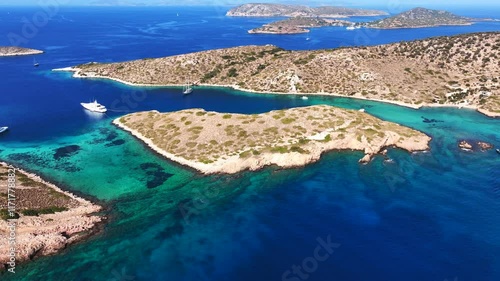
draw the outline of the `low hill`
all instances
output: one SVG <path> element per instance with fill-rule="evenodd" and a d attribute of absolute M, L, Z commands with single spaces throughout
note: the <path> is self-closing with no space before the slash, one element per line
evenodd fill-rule
<path fill-rule="evenodd" d="M 250 30 L 249 33 L 277 34 L 290 34 L 305 33 L 309 32 L 309 28 L 313 28 L 331 26 L 349 26 L 353 25 L 351 22 L 343 20 L 327 19 L 316 17 L 295 17 L 287 19 L 266 24 L 261 27 Z"/>
<path fill-rule="evenodd" d="M 453 14 L 449 12 L 440 10 L 435 10 L 423 8 L 415 8 L 391 17 L 371 22 L 366 25 L 368 27 L 385 29 L 404 28 L 411 28 L 430 27 L 448 25 L 468 25 L 472 24 L 471 19 Z"/>
<path fill-rule="evenodd" d="M 231 16 L 258 17 L 276 17 L 280 16 L 289 17 L 339 17 L 362 16 L 372 16 L 387 15 L 387 13 L 383 11 L 340 7 L 327 6 L 317 7 L 311 7 L 294 5 L 274 4 L 252 3 L 239 6 L 228 11 L 226 15 Z"/>
<path fill-rule="evenodd" d="M 41 54 L 44 52 L 39 50 L 26 48 L 18 47 L 4 47 L 0 46 L 0 57 L 5 56 L 17 56 L 28 55 Z"/>
<path fill-rule="evenodd" d="M 225 85 L 250 91 L 299 94 L 323 94 L 385 101 L 415 107 L 427 105 L 444 105 L 475 108 L 493 116 L 500 116 L 500 66 L 497 61 L 500 56 L 500 32 L 489 32 L 446 37 L 439 37 L 422 40 L 367 47 L 361 47 L 306 51 L 288 51 L 272 45 L 260 46 L 247 46 L 207 51 L 155 59 L 146 59 L 120 63 L 109 63 L 105 64 L 93 63 L 78 66 L 65 70 L 74 71 L 76 77 L 96 77 L 113 79 L 132 84 L 163 85 L 181 85 L 188 81 L 194 81 L 206 85 Z"/>
<path fill-rule="evenodd" d="M 322 105 L 307 107 L 273 111 L 266 113 L 249 115 L 207 112 L 202 109 L 192 109 L 168 113 L 161 113 L 154 111 L 133 113 L 114 120 L 114 124 L 128 131 L 146 143 L 157 152 L 172 160 L 196 169 L 206 174 L 217 173 L 236 173 L 247 169 L 256 170 L 269 165 L 277 165 L 281 167 L 293 167 L 302 166 L 317 161 L 323 152 L 344 149 L 363 150 L 366 156 L 360 162 L 368 162 L 373 155 L 381 151 L 386 147 L 393 146 L 412 151 L 427 150 L 430 137 L 418 131 L 376 118 L 366 113 Z"/>

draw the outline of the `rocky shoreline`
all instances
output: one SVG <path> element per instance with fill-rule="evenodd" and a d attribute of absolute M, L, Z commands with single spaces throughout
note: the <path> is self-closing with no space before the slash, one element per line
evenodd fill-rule
<path fill-rule="evenodd" d="M 383 121 L 365 113 L 326 106 L 312 106 L 310 107 L 284 110 L 255 115 L 227 114 L 194 109 L 162 114 L 156 111 L 130 114 L 114 120 L 113 124 L 130 133 L 143 142 L 154 151 L 175 162 L 192 168 L 204 174 L 232 174 L 247 170 L 258 170 L 266 166 L 275 165 L 282 168 L 300 167 L 318 161 L 323 153 L 334 150 L 361 150 L 366 154 L 359 162 L 366 163 L 387 147 L 397 147 L 411 152 L 427 150 L 430 137 L 420 132 L 392 123 Z M 312 120 L 324 120 L 324 125 Z M 336 124 L 334 120 L 344 120 Z M 171 138 L 165 139 L 169 134 Z"/>
<path fill-rule="evenodd" d="M 0 45 L 0 57 L 20 56 L 33 55 L 42 54 L 45 52 L 44 51 L 33 49 L 24 48 L 18 47 L 1 47 Z"/>
<path fill-rule="evenodd" d="M 474 105 L 465 105 L 447 104 L 429 103 L 417 104 L 419 105 L 398 101 L 385 99 L 365 97 L 359 95 L 355 96 L 329 92 L 303 92 L 299 93 L 295 92 L 286 92 L 262 91 L 245 88 L 238 85 L 222 84 L 195 83 L 199 86 L 211 88 L 230 88 L 236 90 L 250 93 L 263 94 L 286 95 L 315 96 L 329 96 L 355 99 L 387 103 L 414 109 L 420 109 L 426 107 L 445 107 L 461 109 L 464 108 L 476 111 L 486 116 L 494 118 L 500 117 L 500 112 L 492 112 Z M 73 78 L 86 79 L 99 79 L 110 80 L 133 87 L 149 87 L 153 88 L 158 87 L 181 87 L 185 84 L 157 84 L 135 83 L 112 77 L 85 72 L 84 70 L 76 67 L 64 67 L 66 68 L 53 69 L 54 72 L 73 72 Z"/>
<path fill-rule="evenodd" d="M 11 270 L 21 263 L 29 261 L 41 256 L 53 255 L 65 249 L 70 245 L 83 240 L 97 233 L 106 217 L 95 214 L 102 211 L 102 207 L 78 196 L 62 190 L 53 184 L 46 181 L 36 175 L 17 168 L 14 173 L 17 185 L 11 190 L 7 189 L 6 172 L 10 168 L 9 164 L 0 162 L 1 174 L 4 180 L 0 186 L 0 194 L 7 199 L 8 194 L 15 194 L 15 208 L 6 212 L 8 205 L 0 204 L 2 215 L 0 222 L 0 270 Z M 12 263 L 13 254 L 16 260 Z"/>

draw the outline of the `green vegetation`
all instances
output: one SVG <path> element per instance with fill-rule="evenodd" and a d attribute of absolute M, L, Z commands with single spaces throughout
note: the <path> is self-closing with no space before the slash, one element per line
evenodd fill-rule
<path fill-rule="evenodd" d="M 207 82 L 211 79 L 217 76 L 221 73 L 222 68 L 219 64 L 215 69 L 205 74 L 201 80 L 202 83 L 206 83 Z"/>
<path fill-rule="evenodd" d="M 237 77 L 238 75 L 237 69 L 236 68 L 232 68 L 228 70 L 227 77 Z"/>
<path fill-rule="evenodd" d="M 11 217 L 7 209 L 0 209 L 0 219 L 2 220 L 17 219 L 19 218 L 19 214 L 18 213 L 14 213 L 14 217 Z"/>
<path fill-rule="evenodd" d="M 54 206 L 50 207 L 41 209 L 31 209 L 21 210 L 21 213 L 26 216 L 37 216 L 45 214 L 53 214 L 57 212 L 61 212 L 69 210 L 65 207 L 61 207 Z"/>
<path fill-rule="evenodd" d="M 288 152 L 288 148 L 283 146 L 275 146 L 277 147 L 273 147 L 269 150 L 274 153 L 279 153 L 283 154 Z"/>
<path fill-rule="evenodd" d="M 310 62 L 315 58 L 315 54 L 309 54 L 307 57 L 301 58 L 295 61 L 294 60 L 294 64 L 299 65 L 304 65 Z"/>
<path fill-rule="evenodd" d="M 282 121 L 281 122 L 284 124 L 290 124 L 294 122 L 295 121 L 297 120 L 293 118 L 284 118 L 280 120 Z"/>

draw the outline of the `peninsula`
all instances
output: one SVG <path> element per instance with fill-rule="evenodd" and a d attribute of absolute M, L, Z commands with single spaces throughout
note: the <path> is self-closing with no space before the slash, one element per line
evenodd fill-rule
<path fill-rule="evenodd" d="M 306 94 L 315 94 L 348 97 L 386 102 L 416 108 L 424 106 L 449 106 L 471 108 L 490 116 L 500 116 L 500 86 L 498 57 L 500 57 L 500 32 L 490 32 L 441 37 L 376 46 L 307 51 L 288 51 L 271 45 L 263 46 L 248 46 L 214 50 L 154 59 L 145 59 L 120 63 L 90 63 L 60 70 L 75 72 L 74 77 L 111 79 L 132 85 L 149 86 L 181 86 L 187 81 L 197 81 L 199 85 L 214 86 L 225 86 L 247 91 L 263 93 Z"/>
<path fill-rule="evenodd" d="M 472 25 L 472 19 L 456 15 L 447 11 L 427 9 L 418 7 L 394 16 L 364 24 L 365 27 L 385 29 L 408 28 L 415 28 L 432 27 L 450 25 Z"/>
<path fill-rule="evenodd" d="M 307 17 L 294 17 L 264 25 L 265 26 L 247 31 L 250 33 L 273 34 L 292 34 L 305 33 L 309 32 L 309 28 L 313 28 L 331 26 L 350 26 L 354 24 L 350 22 L 343 20 L 336 20 L 319 18 Z"/>
<path fill-rule="evenodd" d="M 160 113 L 156 111 L 133 113 L 117 119 L 113 123 L 143 141 L 152 149 L 171 160 L 193 168 L 205 174 L 222 173 L 232 174 L 245 170 L 257 170 L 270 164 L 285 168 L 301 166 L 317 161 L 323 152 L 348 149 L 364 151 L 365 157 L 360 162 L 369 162 L 371 157 L 387 147 L 396 147 L 411 151 L 427 150 L 430 137 L 418 131 L 379 119 L 362 112 L 322 105 L 267 112 L 269 113 L 249 115 L 209 112 L 199 109 L 192 109 L 169 113 Z"/>
<path fill-rule="evenodd" d="M 44 52 L 40 50 L 32 49 L 17 47 L 4 47 L 0 46 L 0 57 L 13 56 L 14 56 L 35 55 L 44 53 Z"/>
<path fill-rule="evenodd" d="M 232 9 L 227 12 L 226 16 L 237 17 L 314 17 L 335 18 L 339 18 L 355 16 L 374 16 L 389 15 L 386 12 L 378 10 L 372 10 L 352 8 L 328 6 L 313 7 L 294 5 L 277 4 L 255 3 L 250 3 L 241 5 Z"/>
<path fill-rule="evenodd" d="M 54 254 L 64 249 L 70 244 L 77 242 L 89 236 L 96 231 L 97 225 L 105 218 L 93 214 L 101 210 L 101 207 L 67 192 L 63 191 L 54 185 L 43 180 L 35 175 L 16 168 L 14 172 L 8 164 L 0 162 L 0 181 L 6 184 L 0 185 L 0 194 L 3 199 L 0 203 L 0 270 L 11 269 L 13 264 L 9 264 L 12 250 L 15 254 L 16 264 L 30 260 L 36 257 Z M 15 189 L 8 190 L 7 182 L 11 183 L 10 179 L 15 179 Z M 15 207 L 11 205 L 7 206 L 8 198 L 15 199 Z M 15 244 L 11 244 L 9 238 L 15 230 Z M 14 222 L 16 228 L 11 228 Z"/>

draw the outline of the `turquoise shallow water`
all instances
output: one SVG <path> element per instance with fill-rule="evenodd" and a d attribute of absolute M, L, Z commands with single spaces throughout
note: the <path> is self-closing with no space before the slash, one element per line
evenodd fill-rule
<path fill-rule="evenodd" d="M 319 239 L 330 240 L 340 245 L 307 276 L 307 280 L 500 280 L 500 176 L 500 156 L 493 151 L 468 153 L 456 149 L 459 139 L 482 140 L 500 146 L 500 120 L 486 117 L 473 111 L 448 108 L 427 108 L 416 110 L 375 102 L 316 96 L 306 101 L 294 96 L 257 95 L 224 89 L 199 89 L 185 98 L 178 89 L 164 88 L 143 89 L 132 88 L 109 81 L 70 79 L 66 73 L 52 73 L 50 69 L 90 61 L 115 61 L 237 45 L 274 43 L 292 49 L 335 47 L 344 42 L 356 43 L 353 36 L 343 30 L 327 29 L 310 33 L 312 39 L 306 42 L 301 36 L 281 37 L 249 37 L 244 30 L 263 23 L 263 19 L 226 19 L 211 8 L 182 10 L 180 19 L 173 18 L 172 9 L 102 9 L 64 10 L 33 39 L 30 45 L 48 50 L 37 59 L 43 64 L 39 69 L 31 68 L 32 58 L 11 58 L 0 61 L 0 121 L 11 127 L 10 133 L 0 136 L 0 158 L 36 172 L 65 188 L 99 200 L 108 207 L 106 213 L 110 218 L 102 233 L 55 256 L 42 258 L 19 267 L 16 275 L 1 274 L 1 280 L 285 280 L 282 275 L 314 254 Z M 169 111 L 195 107 L 224 112 L 255 113 L 314 104 L 327 104 L 354 109 L 364 108 L 370 114 L 420 130 L 433 137 L 430 152 L 411 154 L 398 150 L 389 150 L 393 163 L 384 162 L 382 156 L 365 166 L 358 165 L 361 152 L 330 152 L 318 162 L 301 169 L 280 170 L 270 167 L 258 172 L 247 172 L 231 176 L 203 176 L 158 157 L 132 137 L 111 125 L 111 120 L 127 112 L 155 109 Z M 438 35 L 485 30 L 499 30 L 497 23 L 484 23 L 470 27 L 424 29 L 414 34 L 403 30 L 386 32 L 372 39 L 373 44 Z M 1 9 L 0 34 L 19 30 L 19 16 L 30 15 L 32 10 L 18 9 L 7 14 Z M 113 110 L 100 119 L 83 111 L 78 103 L 95 98 Z M 496 15 L 495 11 L 477 12 L 473 14 Z M 440 121 L 426 124 L 423 118 Z M 0 45 L 9 43 L 1 38 Z"/>
<path fill-rule="evenodd" d="M 366 273 L 390 280 L 421 280 L 432 274 L 472 277 L 469 266 L 481 270 L 484 278 L 471 280 L 492 280 L 497 276 L 500 228 L 494 222 L 500 212 L 499 156 L 493 151 L 470 153 L 459 151 L 456 146 L 458 139 L 479 139 L 498 144 L 500 137 L 498 130 L 499 120 L 488 118 L 475 112 L 453 109 L 430 109 L 415 110 L 374 102 L 313 97 L 308 100 L 309 104 L 329 104 L 349 108 L 366 108 L 368 112 L 387 120 L 394 120 L 428 133 L 433 137 L 430 153 L 411 154 L 393 149 L 389 154 L 395 163 L 388 163 L 379 158 L 364 167 L 356 163 L 363 153 L 335 152 L 326 154 L 320 162 L 302 169 L 278 171 L 271 167 L 259 172 L 247 172 L 240 175 L 203 177 L 158 157 L 133 138 L 110 125 L 110 120 L 94 123 L 88 133 L 47 142 L 13 145 L 3 150 L 0 157 L 36 171 L 69 189 L 97 197 L 109 204 L 111 220 L 102 234 L 55 257 L 43 258 L 19 268 L 25 281 L 35 278 L 55 279 L 63 275 L 69 280 L 110 280 L 123 270 L 138 280 L 255 280 L 255 266 L 260 280 L 276 280 L 290 266 L 300 261 L 312 251 L 317 236 L 332 235 L 341 246 L 311 280 L 321 280 L 333 274 L 342 280 L 360 280 Z M 54 161 L 55 149 L 78 143 L 81 149 L 72 156 Z M 367 267 L 362 275 L 351 266 L 377 263 L 377 267 Z M 430 124 L 422 122 L 422 116 L 444 122 Z M 160 182 L 158 187 L 148 190 L 147 182 Z M 297 98 L 292 96 L 277 97 L 295 102 Z M 372 255 L 373 251 L 383 256 L 385 261 Z M 111 146 L 116 140 L 123 140 L 124 144 Z M 163 183 L 162 173 L 169 175 Z M 414 272 L 413 277 L 406 276 L 407 272 Z M 263 100 L 274 99 L 266 96 Z"/>

